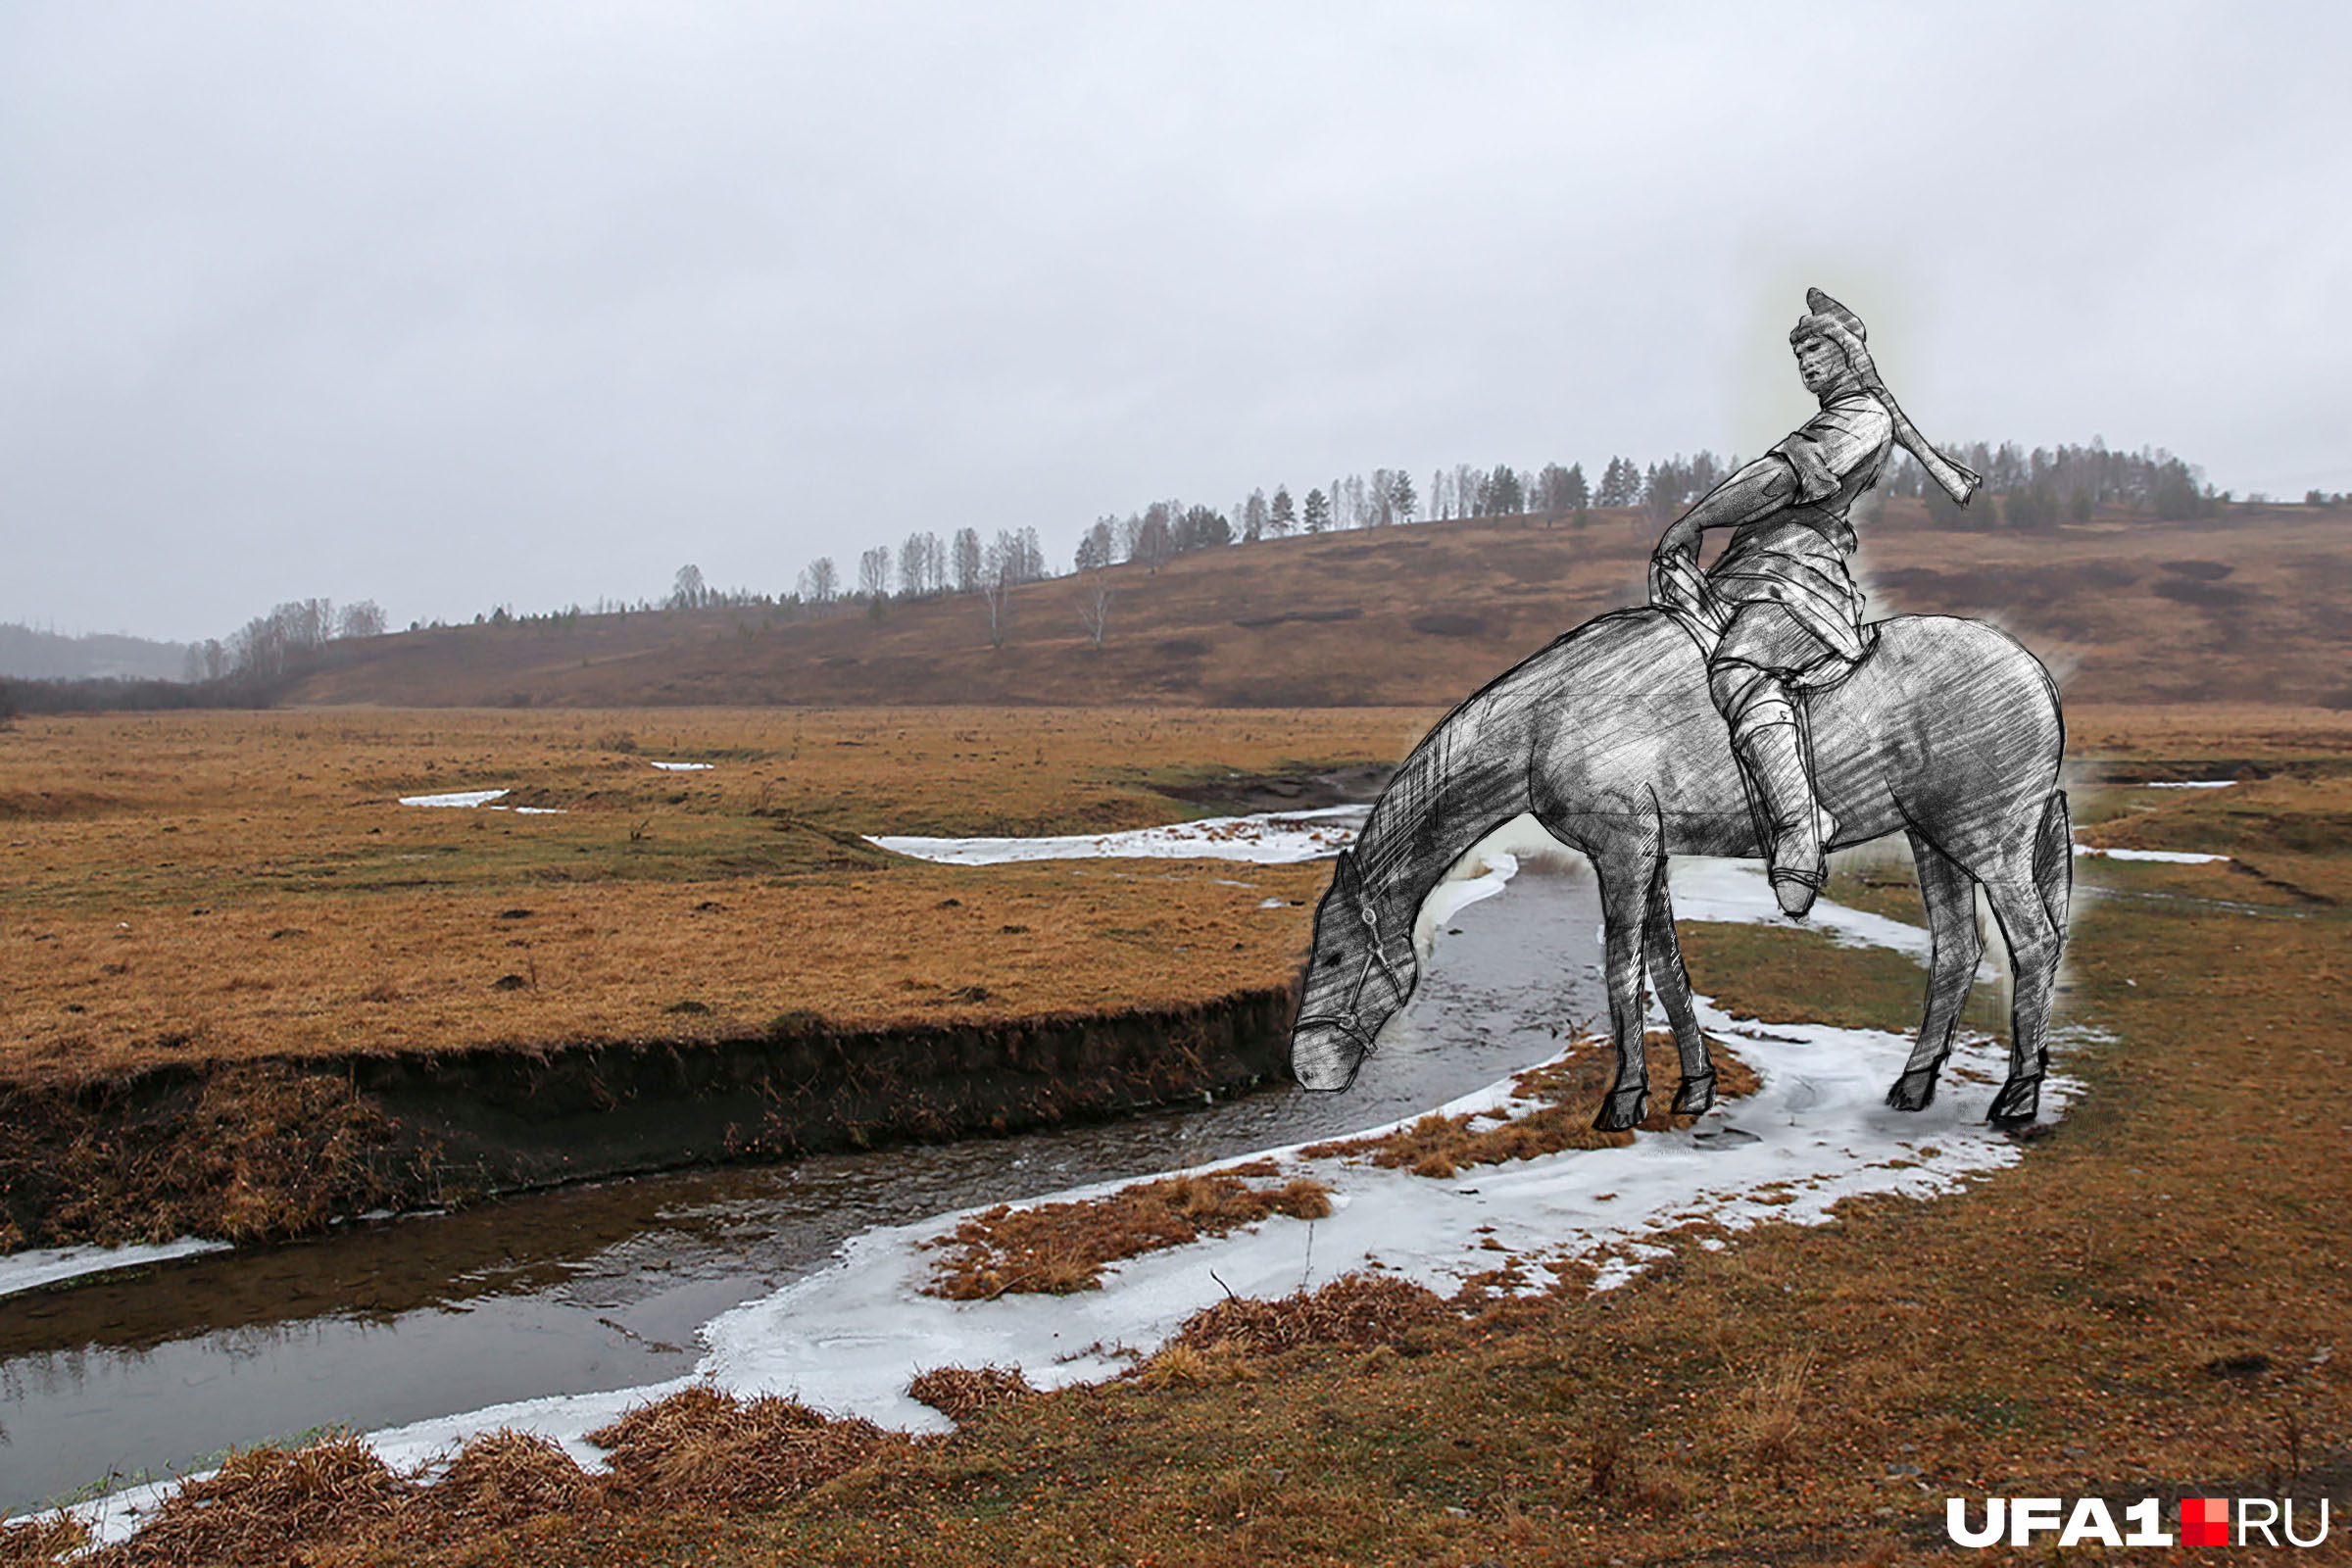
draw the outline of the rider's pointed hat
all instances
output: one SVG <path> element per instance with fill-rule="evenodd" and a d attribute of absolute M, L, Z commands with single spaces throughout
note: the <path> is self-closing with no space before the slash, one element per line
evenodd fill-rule
<path fill-rule="evenodd" d="M 1965 505 L 1981 480 L 1973 471 L 1943 456 L 1913 425 L 1880 376 L 1866 345 L 1867 330 L 1857 315 L 1818 288 L 1809 288 L 1806 295 L 1807 313 L 1790 332 L 1792 345 L 1818 336 L 1838 345 L 1863 385 L 1885 408 L 1892 423 L 1894 437 L 1956 502 Z"/>

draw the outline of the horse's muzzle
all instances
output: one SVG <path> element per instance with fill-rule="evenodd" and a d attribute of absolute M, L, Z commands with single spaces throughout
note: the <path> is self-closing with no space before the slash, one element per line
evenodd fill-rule
<path fill-rule="evenodd" d="M 1340 1092 L 1350 1088 L 1369 1050 L 1369 1042 L 1343 1023 L 1329 1019 L 1302 1020 L 1294 1031 L 1290 1060 L 1293 1075 L 1300 1086 L 1315 1091 Z"/>

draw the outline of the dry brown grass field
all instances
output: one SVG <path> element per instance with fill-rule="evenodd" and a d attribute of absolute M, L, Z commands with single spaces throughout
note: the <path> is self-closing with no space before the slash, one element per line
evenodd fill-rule
<path fill-rule="evenodd" d="M 1094 647 L 1079 619 L 1086 585 L 1068 577 L 1013 590 L 1004 646 L 992 649 L 977 595 L 891 605 L 879 620 L 858 612 L 794 623 L 754 611 L 662 612 L 418 632 L 337 649 L 338 662 L 298 687 L 297 702 L 403 705 L 605 707 L 648 705 L 985 703 L 1264 708 L 1392 705 L 1444 708 L 1590 615 L 1641 602 L 1655 521 L 1626 510 L 1593 513 L 1585 527 L 1534 518 L 1467 519 L 1280 540 L 1184 555 L 1157 571 L 1122 564 L 1103 575 L 1112 596 L 1104 644 Z M 2218 520 L 2167 523 L 2118 513 L 2047 530 L 1960 531 L 1931 527 L 1921 502 L 1894 499 L 1862 526 L 1859 566 L 1875 616 L 1906 612 L 1987 614 L 2009 625 L 2065 673 L 2074 701 L 2134 704 L 2226 701 L 2352 705 L 2352 525 L 2342 508 L 2229 507 Z"/>
<path fill-rule="evenodd" d="M 837 1025 L 972 1021 L 1191 1001 L 1285 979 L 1296 965 L 1318 869 L 1091 861 L 959 869 L 902 859 L 862 843 L 862 833 L 1035 834 L 1147 826 L 1200 811 L 1153 787 L 1221 786 L 1229 773 L 1302 773 L 1401 755 L 1429 715 L 1374 710 L 1298 712 L 955 710 L 513 713 L 343 710 L 27 719 L 0 739 L 0 1075 L 19 1079 L 101 1076 L 159 1061 L 758 1034 L 778 1014 L 807 1009 Z M 405 807 L 401 795 L 492 788 L 560 814 Z M 662 772 L 654 760 L 710 762 L 709 772 Z"/>
<path fill-rule="evenodd" d="M 2007 1170 L 1937 1201 L 1850 1201 L 1823 1228 L 1767 1227 L 1719 1251 L 1688 1244 L 1627 1287 L 1594 1295 L 1573 1278 L 1529 1300 L 1484 1295 L 1367 1320 L 1300 1301 L 1298 1330 L 1253 1337 L 1207 1323 L 1117 1384 L 988 1401 L 951 1438 L 888 1442 L 768 1405 L 654 1416 L 612 1436 L 634 1455 L 610 1482 L 580 1479 L 532 1449 L 507 1478 L 485 1457 L 466 1513 L 420 1528 L 398 1488 L 352 1457 L 248 1461 L 253 1519 L 216 1508 L 176 1560 L 135 1549 L 122 1560 L 471 1564 L 676 1563 L 1899 1563 L 1941 1558 L 1944 1495 L 2331 1494 L 2340 1561 L 2352 1474 L 2352 1284 L 2340 1224 L 2352 1201 L 2352 1122 L 2333 1087 L 2350 1063 L 2352 713 L 2317 707 L 2330 620 L 2280 633 L 2284 672 L 2261 687 L 2261 648 L 2165 641 L 2120 602 L 2105 632 L 2138 675 L 2305 706 L 2113 704 L 2089 662 L 2069 691 L 2077 818 L 2089 844 L 2227 853 L 2228 863 L 2174 865 L 2083 858 L 2064 1001 L 2081 1099 Z M 1322 869 L 1098 863 L 961 871 L 893 862 L 858 842 L 863 831 L 1030 832 L 1141 825 L 1182 813 L 1160 791 L 1398 758 L 1436 712 L 1429 705 L 1385 710 L 330 710 L 25 720 L 0 736 L 2 1077 L 69 1080 L 156 1061 L 581 1038 L 694 1038 L 804 1007 L 827 1016 L 982 1018 L 1266 984 L 1294 971 Z M 1915 964 L 1792 928 L 1696 924 L 1688 940 L 1697 985 L 1740 1015 L 1911 1027 L 1922 984 Z M 402 808 L 399 794 L 501 786 L 563 816 Z M 1836 881 L 1829 896 L 1906 917 L 1917 902 L 1897 861 Z M 2158 792 L 2133 781 L 2221 777 L 2230 790 Z M 650 760 L 712 760 L 711 772 L 661 774 Z M 1367 640 L 1363 691 L 1392 685 Z"/>
<path fill-rule="evenodd" d="M 2099 713 L 2078 711 L 2079 772 L 2125 779 L 2241 776 L 2219 792 L 2077 787 L 2088 838 L 2188 849 L 2292 843 L 2304 879 L 2203 866 L 2082 859 L 2063 1015 L 2084 1029 L 2061 1063 L 2082 1085 L 2065 1117 L 2025 1140 L 2020 1163 L 1936 1200 L 1850 1200 L 1823 1227 L 1763 1226 L 1718 1250 L 1689 1242 L 1626 1286 L 1596 1294 L 1575 1277 L 1524 1299 L 1472 1291 L 1447 1303 L 1361 1282 L 1293 1302 L 1220 1304 L 1124 1380 L 1032 1395 L 1000 1378 L 949 1437 L 900 1441 L 797 1409 L 704 1396 L 663 1405 L 611 1436 L 626 1459 L 609 1480 L 580 1477 L 542 1451 L 485 1443 L 428 1532 L 391 1477 L 345 1477 L 357 1460 L 256 1455 L 237 1472 L 245 1489 L 184 1512 L 216 1544 L 176 1561 L 466 1565 L 839 1563 L 1442 1564 L 2091 1562 L 2133 1555 L 1950 1547 L 1943 1538 L 1944 1497 L 2283 1495 L 2334 1499 L 2334 1536 L 2296 1561 L 2342 1561 L 2352 1473 L 2352 1267 L 2340 1236 L 2352 1193 L 2352 1123 L 2335 1089 L 2352 1054 L 2345 908 L 2328 890 L 2352 860 L 2352 843 L 2310 835 L 2352 802 L 2352 729 L 2342 715 L 2271 710 Z M 1699 983 L 1738 1014 L 1909 1027 L 1920 1000 L 1917 965 L 1796 928 L 1696 924 L 1690 945 Z M 1884 863 L 1832 894 L 1902 913 L 1903 874 Z M 2174 1547 L 2166 1561 L 2243 1562 L 2247 1553 Z M 297 1540 L 267 1522 L 311 1503 Z"/>

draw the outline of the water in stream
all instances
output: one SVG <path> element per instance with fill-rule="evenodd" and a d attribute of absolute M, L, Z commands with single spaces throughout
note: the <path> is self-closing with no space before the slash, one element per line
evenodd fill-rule
<path fill-rule="evenodd" d="M 1596 900 L 1588 875 L 1529 868 L 1503 894 L 1456 912 L 1400 1031 L 1344 1097 L 1279 1087 L 1215 1104 L 1019 1137 L 809 1158 L 789 1165 L 684 1173 L 507 1200 L 451 1215 L 350 1226 L 318 1242 L 186 1259 L 143 1272 L 0 1299 L 0 1516 L 114 1483 L 203 1468 L 223 1448 L 338 1425 L 363 1431 L 549 1394 L 633 1387 L 691 1371 L 701 1324 L 821 1265 L 843 1240 L 868 1227 L 1181 1166 L 1385 1123 L 1443 1102 L 1553 1054 L 1556 1032 L 1602 1015 Z"/>

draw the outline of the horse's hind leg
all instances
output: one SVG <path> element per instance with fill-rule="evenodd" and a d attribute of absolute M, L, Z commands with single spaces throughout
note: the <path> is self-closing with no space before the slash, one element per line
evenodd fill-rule
<path fill-rule="evenodd" d="M 1600 1131 L 1626 1131 L 1641 1125 L 1648 1112 L 1642 983 L 1644 916 L 1659 858 L 1653 850 L 1593 857 L 1604 919 L 1604 967 L 1616 1054 L 1616 1076 L 1593 1125 Z"/>
<path fill-rule="evenodd" d="M 1984 939 L 1976 917 L 1974 879 L 1953 859 L 1914 829 L 1909 835 L 1932 936 L 1931 972 L 1923 1020 L 1915 1048 L 1886 1100 L 1892 1108 L 1908 1111 L 1923 1110 L 1934 1101 L 1938 1071 L 1949 1053 L 1955 1029 L 1983 955 Z"/>
<path fill-rule="evenodd" d="M 1647 902 L 1644 947 L 1649 979 L 1668 1016 L 1681 1059 L 1681 1081 L 1671 1108 L 1677 1114 L 1701 1115 L 1714 1103 L 1715 1075 L 1695 1014 L 1690 985 L 1679 947 L 1670 899 L 1667 864 L 1662 857 L 1654 867 Z"/>
<path fill-rule="evenodd" d="M 2009 1074 L 1986 1117 L 1997 1128 L 2031 1124 L 2037 1114 L 2038 1093 L 2047 1061 L 2047 1028 L 2065 934 L 2056 919 L 2052 903 L 2030 870 L 1989 880 L 1985 887 L 2010 954 L 2012 970 L 2011 1055 Z"/>

